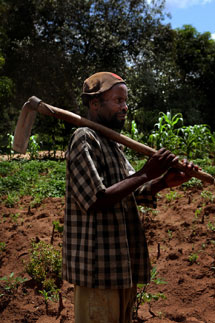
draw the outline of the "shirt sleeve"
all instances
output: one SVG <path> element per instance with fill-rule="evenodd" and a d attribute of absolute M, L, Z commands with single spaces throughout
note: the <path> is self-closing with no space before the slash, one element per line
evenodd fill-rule
<path fill-rule="evenodd" d="M 134 193 L 137 204 L 149 207 L 156 208 L 157 206 L 157 201 L 156 196 L 152 195 L 151 190 L 151 182 L 148 182 L 146 183 L 135 191 Z M 134 169 L 128 161 L 127 162 L 127 167 L 129 175 L 131 175 L 136 172 L 135 171 Z"/>
<path fill-rule="evenodd" d="M 148 182 L 146 183 L 138 189 L 136 190 L 134 194 L 135 194 L 136 201 L 138 205 L 141 205 L 149 207 L 156 208 L 157 206 L 157 201 L 156 196 L 152 195 L 151 190 L 151 182 Z"/>
<path fill-rule="evenodd" d="M 75 134 L 74 136 L 68 152 L 67 153 L 67 166 L 68 170 L 71 189 L 71 193 L 73 197 L 78 204 L 82 211 L 87 212 L 88 208 L 96 201 L 98 192 L 103 192 L 107 189 L 103 183 L 101 149 L 98 141 L 91 131 L 88 131 L 84 128 L 80 128 Z"/>

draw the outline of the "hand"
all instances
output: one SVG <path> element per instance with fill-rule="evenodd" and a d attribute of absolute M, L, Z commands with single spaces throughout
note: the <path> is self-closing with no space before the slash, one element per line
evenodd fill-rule
<path fill-rule="evenodd" d="M 181 161 L 183 162 L 182 163 L 185 168 L 185 172 L 184 170 L 183 172 L 178 169 L 174 168 L 170 168 L 163 178 L 165 181 L 167 186 L 170 188 L 170 187 L 179 186 L 185 182 L 186 182 L 192 178 L 191 171 L 193 170 L 197 170 L 197 171 L 201 169 L 196 165 L 193 164 L 193 162 L 189 162 L 185 159 Z"/>
<path fill-rule="evenodd" d="M 147 178 L 148 181 L 155 178 L 159 177 L 165 173 L 170 167 L 174 167 L 178 162 L 178 157 L 177 157 L 172 153 L 168 150 L 162 148 L 156 152 L 148 161 L 140 171 L 140 175 L 146 174 Z"/>

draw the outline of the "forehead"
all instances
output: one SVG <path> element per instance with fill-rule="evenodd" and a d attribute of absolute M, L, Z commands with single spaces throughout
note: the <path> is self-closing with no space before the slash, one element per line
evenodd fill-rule
<path fill-rule="evenodd" d="M 119 97 L 127 98 L 128 94 L 128 90 L 126 85 L 122 83 L 114 85 L 111 89 L 103 93 L 103 98 L 105 99 Z"/>

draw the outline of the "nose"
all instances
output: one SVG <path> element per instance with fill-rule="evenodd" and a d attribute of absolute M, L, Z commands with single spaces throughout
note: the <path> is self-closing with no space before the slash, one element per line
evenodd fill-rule
<path fill-rule="evenodd" d="M 128 109 L 127 103 L 125 102 L 124 101 L 121 105 L 121 111 L 124 111 L 122 112 L 127 113 Z"/>

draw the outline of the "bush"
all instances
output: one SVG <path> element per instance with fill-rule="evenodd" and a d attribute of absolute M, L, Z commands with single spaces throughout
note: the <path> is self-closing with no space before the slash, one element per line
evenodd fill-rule
<path fill-rule="evenodd" d="M 25 268 L 30 277 L 34 280 L 40 290 L 41 289 L 47 291 L 53 291 L 61 286 L 62 282 L 61 274 L 62 264 L 62 260 L 61 251 L 57 250 L 53 246 L 42 241 L 38 243 L 32 242 L 31 254 L 30 259 Z"/>

